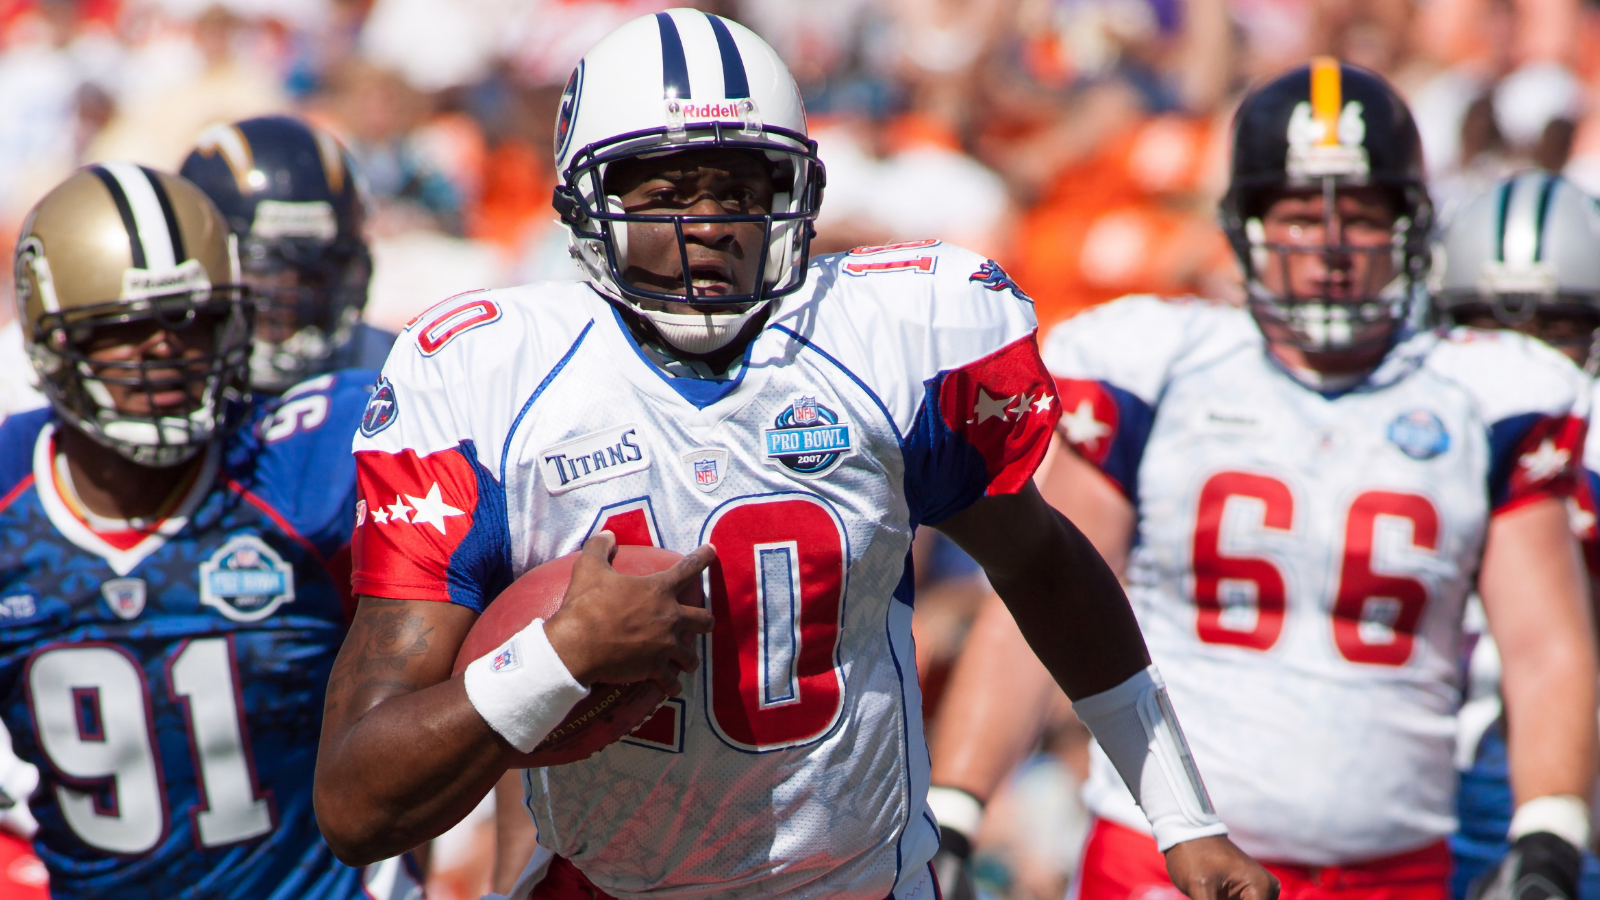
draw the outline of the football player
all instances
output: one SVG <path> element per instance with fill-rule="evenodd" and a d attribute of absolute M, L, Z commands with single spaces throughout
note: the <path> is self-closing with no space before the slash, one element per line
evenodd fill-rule
<path fill-rule="evenodd" d="M 41 200 L 24 221 L 15 259 L 18 318 L 50 407 L 10 417 L 0 428 L 0 710 L 19 756 L 41 770 L 31 809 L 39 824 L 35 840 L 55 897 L 329 898 L 400 897 L 411 882 L 394 862 L 365 873 L 337 861 L 317 831 L 310 790 L 326 678 L 346 629 L 349 533 L 356 516 L 355 471 L 346 451 L 365 405 L 372 374 L 318 376 L 265 405 L 247 399 L 251 317 L 227 223 L 201 191 L 179 177 L 125 163 L 83 168 Z"/>
<path fill-rule="evenodd" d="M 371 274 L 371 255 L 364 234 L 364 205 L 348 153 L 332 135 L 291 116 L 265 116 L 209 128 L 186 158 L 179 174 L 201 188 L 223 213 L 239 244 L 243 283 L 250 289 L 256 310 L 249 383 L 256 392 L 279 393 L 311 377 L 347 367 L 380 367 L 395 337 L 361 322 Z"/>
<path fill-rule="evenodd" d="M 1475 585 L 1504 658 L 1512 780 L 1519 803 L 1509 831 L 1524 854 L 1510 880 L 1572 898 L 1577 849 L 1588 841 L 1587 797 L 1596 775 L 1596 667 L 1580 553 L 1566 525 L 1590 389 L 1580 370 L 1548 346 L 1514 333 L 1408 330 L 1407 305 L 1428 274 L 1430 211 L 1416 129 L 1406 105 L 1378 75 L 1323 57 L 1251 91 L 1235 116 L 1231 183 L 1222 217 L 1248 278 L 1248 308 L 1135 296 L 1083 314 L 1053 329 L 1043 348 L 1063 405 L 1058 447 L 1047 465 L 1044 493 L 1085 529 L 1127 584 L 1154 658 L 1164 671 L 1220 816 L 1240 845 L 1279 876 L 1286 896 L 1447 898 L 1456 779 L 1453 764 L 1464 599 Z M 1008 714 L 1048 695 L 1020 639 L 991 603 L 953 676 L 934 743 L 934 804 L 961 811 L 970 829 L 986 797 L 1028 744 L 1029 720 Z M 1118 900 L 1171 887 L 1114 757 L 1095 749 L 1084 797 L 1096 817 L 1074 888 L 1081 900 Z"/>
<path fill-rule="evenodd" d="M 1485 329 L 1511 329 L 1545 340 L 1593 375 L 1596 361 L 1595 342 L 1600 330 L 1600 208 L 1593 199 L 1557 175 L 1529 171 L 1506 179 L 1463 206 L 1446 228 L 1435 260 L 1438 288 L 1433 294 L 1433 308 L 1447 322 Z M 1504 709 L 1500 693 L 1500 660 L 1493 637 L 1483 634 L 1481 606 L 1469 602 L 1467 624 L 1476 641 L 1469 645 L 1468 696 L 1459 721 L 1457 763 L 1463 770 L 1457 802 L 1460 831 L 1450 839 L 1454 856 L 1453 895 L 1459 897 L 1512 850 L 1506 836 L 1513 813 L 1513 793 L 1507 765 Z M 1569 502 L 1572 529 L 1583 544 L 1591 579 L 1600 573 L 1593 498 L 1600 476 L 1600 446 L 1592 438 L 1586 443 L 1582 489 Z M 1585 852 L 1579 893 L 1586 898 L 1600 898 L 1600 864 Z M 1493 877 L 1479 881 L 1484 889 L 1493 884 Z"/>
<path fill-rule="evenodd" d="M 526 795 L 548 863 L 532 896 L 932 898 L 937 826 L 924 804 L 928 772 L 911 642 L 910 541 L 917 525 L 936 525 L 975 556 L 1039 645 L 1047 666 L 1131 775 L 1180 886 L 1197 897 L 1271 898 L 1272 880 L 1222 836 L 1118 583 L 1088 543 L 1030 484 L 1060 409 L 1036 348 L 1030 303 L 994 263 L 932 239 L 808 260 L 823 175 L 791 75 L 768 45 L 733 21 L 682 8 L 625 23 L 586 54 L 566 88 L 555 138 L 560 178 L 555 200 L 588 278 L 461 295 L 420 316 L 398 340 L 354 449 L 366 510 L 353 538 L 359 610 L 331 680 L 317 784 L 318 822 L 341 857 L 356 864 L 407 848 L 448 828 L 489 790 L 515 753 L 532 749 L 594 682 L 655 681 L 672 697 L 635 734 L 581 762 L 526 773 Z M 522 571 L 582 547 L 564 606 L 451 678 L 452 660 L 477 616 Z M 651 578 L 621 577 L 605 563 L 614 541 L 662 546 L 686 554 L 674 568 Z M 678 605 L 677 589 L 703 577 L 710 610 Z"/>

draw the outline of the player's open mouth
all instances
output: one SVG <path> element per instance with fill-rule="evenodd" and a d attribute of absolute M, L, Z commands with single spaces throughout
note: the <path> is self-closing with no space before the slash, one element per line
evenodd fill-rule
<path fill-rule="evenodd" d="M 733 284 L 730 275 L 725 268 L 719 265 L 692 265 L 690 271 L 692 286 L 697 294 L 725 295 L 733 292 Z"/>

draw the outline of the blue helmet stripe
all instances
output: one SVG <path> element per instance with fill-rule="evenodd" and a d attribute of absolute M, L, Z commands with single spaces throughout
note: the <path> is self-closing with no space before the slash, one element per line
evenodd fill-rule
<path fill-rule="evenodd" d="M 738 98 L 748 98 L 750 94 L 747 76 L 742 57 L 726 24 L 720 16 L 706 14 L 716 38 L 722 61 L 724 88 L 724 96 L 729 99 Z"/>
<path fill-rule="evenodd" d="M 656 13 L 662 45 L 663 69 L 663 88 L 665 97 L 691 98 L 687 63 L 683 44 L 676 25 L 669 13 Z"/>

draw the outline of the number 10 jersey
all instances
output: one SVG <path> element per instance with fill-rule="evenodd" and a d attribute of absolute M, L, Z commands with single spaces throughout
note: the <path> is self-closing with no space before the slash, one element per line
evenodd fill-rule
<path fill-rule="evenodd" d="M 357 592 L 402 599 L 451 601 L 480 611 L 515 575 L 576 548 L 596 530 L 682 552 L 710 542 L 719 554 L 705 582 L 716 628 L 699 645 L 704 666 L 634 735 L 582 762 L 529 773 L 529 801 L 542 841 L 614 896 L 884 898 L 924 879 L 939 836 L 924 806 L 928 772 L 910 630 L 912 580 L 907 558 L 914 526 L 941 521 L 988 494 L 1020 490 L 1042 456 L 1058 412 L 1051 382 L 1038 357 L 1031 306 L 992 263 L 958 249 L 921 242 L 816 260 L 803 290 L 781 302 L 735 378 L 670 377 L 641 354 L 612 306 L 583 282 L 549 283 L 456 297 L 421 317 L 401 336 L 356 449 L 365 511 L 354 542 Z"/>
<path fill-rule="evenodd" d="M 1319 393 L 1300 384 L 1272 361 L 1248 312 L 1214 304 L 1128 298 L 1082 315 L 1053 329 L 1043 352 L 1061 393 L 1064 437 L 1118 486 L 1137 509 L 1137 533 L 1125 580 L 1155 662 L 1160 666 L 1215 807 L 1240 847 L 1258 858 L 1313 865 L 1352 863 L 1414 850 L 1453 832 L 1455 712 L 1460 702 L 1460 642 L 1464 599 L 1474 582 L 1490 517 L 1573 489 L 1589 391 L 1581 372 L 1550 348 L 1515 334 L 1459 330 L 1414 334 L 1397 345 L 1366 381 L 1344 392 Z M 1102 754 L 1096 752 L 1086 797 L 1097 814 L 1136 828 L 1143 820 Z"/>

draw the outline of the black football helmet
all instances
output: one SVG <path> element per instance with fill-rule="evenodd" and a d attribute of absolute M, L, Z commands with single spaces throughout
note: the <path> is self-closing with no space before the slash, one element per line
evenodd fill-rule
<path fill-rule="evenodd" d="M 1415 292 L 1426 284 L 1433 210 L 1426 188 L 1420 139 L 1410 111 L 1396 92 L 1377 73 L 1322 56 L 1255 89 L 1243 101 L 1234 119 L 1230 186 L 1220 205 L 1221 223 L 1245 271 L 1249 308 L 1258 321 L 1310 353 L 1369 347 L 1390 341 L 1406 318 Z M 1320 254 L 1337 267 L 1362 254 L 1391 254 L 1395 276 L 1388 283 L 1360 285 L 1351 297 L 1297 296 L 1290 285 L 1287 266 L 1295 254 Z M 1331 219 L 1339 190 L 1372 187 L 1386 189 L 1393 199 L 1396 218 L 1388 247 L 1353 246 L 1335 232 Z M 1286 193 L 1316 191 L 1324 196 L 1324 241 L 1319 247 L 1268 243 L 1261 218 L 1272 201 Z M 1267 266 L 1283 266 L 1284 294 L 1269 290 L 1260 279 Z"/>
<path fill-rule="evenodd" d="M 256 298 L 257 320 L 250 370 L 252 388 L 277 393 L 308 377 L 351 364 L 355 334 L 367 297 L 372 258 L 363 235 L 364 207 L 347 152 L 331 134 L 289 116 L 266 116 L 215 127 L 204 133 L 181 167 L 181 175 L 199 186 L 222 211 L 238 241 L 244 280 Z"/>

